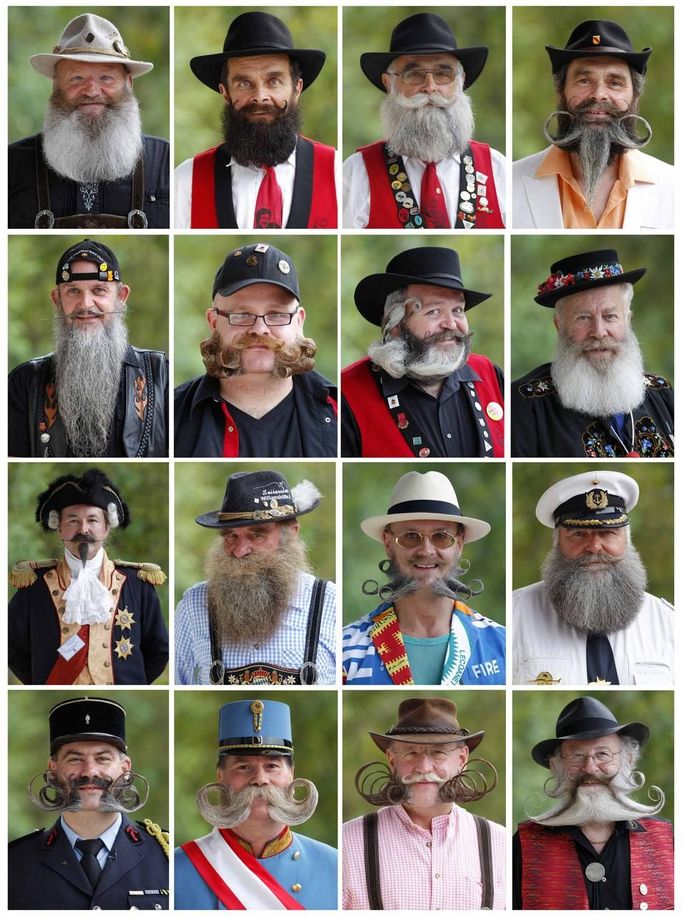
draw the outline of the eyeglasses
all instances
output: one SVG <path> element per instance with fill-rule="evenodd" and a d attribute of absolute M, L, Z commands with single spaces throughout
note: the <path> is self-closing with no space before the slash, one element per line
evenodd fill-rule
<path fill-rule="evenodd" d="M 621 751 L 600 750 L 592 754 L 575 753 L 568 755 L 562 755 L 562 759 L 568 762 L 569 766 L 576 768 L 580 768 L 584 767 L 589 759 L 593 759 L 597 766 L 605 766 L 612 763 L 615 757 L 619 755 Z"/>
<path fill-rule="evenodd" d="M 416 68 L 412 68 L 404 70 L 400 72 L 392 71 L 385 71 L 390 75 L 395 76 L 402 80 L 409 85 L 420 85 L 425 82 L 428 74 L 432 75 L 435 83 L 439 85 L 448 85 L 453 83 L 457 76 L 457 71 L 449 67 L 443 67 L 434 69 Z"/>
<path fill-rule="evenodd" d="M 227 312 L 215 306 L 212 310 L 217 314 L 227 319 L 229 324 L 233 326 L 244 327 L 253 327 L 256 323 L 258 318 L 262 318 L 264 322 L 268 327 L 273 326 L 277 327 L 290 325 L 294 317 L 301 307 L 297 306 L 293 312 L 286 312 L 274 311 L 264 314 L 260 314 L 241 312 Z"/>
<path fill-rule="evenodd" d="M 433 763 L 443 763 L 450 758 L 455 751 L 460 749 L 462 745 L 448 747 L 438 746 L 431 747 L 421 746 L 417 749 L 402 750 L 395 747 L 393 749 L 394 755 L 407 763 L 414 763 L 423 756 L 428 756 Z"/>
<path fill-rule="evenodd" d="M 420 532 L 415 530 L 410 530 L 397 536 L 390 532 L 394 538 L 395 542 L 404 549 L 412 549 L 421 546 L 425 539 L 429 541 L 435 549 L 446 549 L 452 547 L 459 538 L 459 534 L 455 534 L 447 530 L 443 529 L 434 531 L 429 534 Z"/>

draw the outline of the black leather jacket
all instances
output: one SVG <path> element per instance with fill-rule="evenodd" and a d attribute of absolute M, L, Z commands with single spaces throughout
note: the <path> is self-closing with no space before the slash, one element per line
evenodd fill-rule
<path fill-rule="evenodd" d="M 168 361 L 165 353 L 128 346 L 124 357 L 115 414 L 109 438 L 107 457 L 166 457 L 168 453 Z M 19 365 L 10 373 L 8 383 L 8 454 L 13 457 L 69 457 L 64 427 L 58 412 L 58 396 L 54 392 L 54 356 L 50 354 Z M 140 403 L 144 404 L 141 418 L 136 410 Z"/>

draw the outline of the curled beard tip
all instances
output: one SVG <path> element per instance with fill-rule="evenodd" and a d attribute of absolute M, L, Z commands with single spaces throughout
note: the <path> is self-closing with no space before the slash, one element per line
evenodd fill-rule
<path fill-rule="evenodd" d="M 362 584 L 361 588 L 363 595 L 374 596 L 379 594 L 379 585 L 377 581 L 373 579 L 366 579 Z"/>
<path fill-rule="evenodd" d="M 451 803 L 465 803 L 477 801 L 495 789 L 498 783 L 498 772 L 494 765 L 485 757 L 470 758 L 461 773 L 442 784 L 439 788 L 438 796 L 441 801 Z"/>
<path fill-rule="evenodd" d="M 354 782 L 356 790 L 367 803 L 376 807 L 400 804 L 409 797 L 409 791 L 407 787 L 396 781 L 387 764 L 383 761 L 373 761 L 360 767 L 355 776 Z"/>

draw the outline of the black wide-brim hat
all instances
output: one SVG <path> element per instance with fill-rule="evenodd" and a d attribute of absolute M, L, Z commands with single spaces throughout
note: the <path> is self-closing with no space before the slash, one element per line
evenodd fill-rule
<path fill-rule="evenodd" d="M 244 13 L 238 16 L 230 23 L 223 47 L 223 52 L 195 57 L 190 60 L 190 67 L 195 76 L 203 83 L 218 93 L 224 62 L 233 57 L 249 57 L 276 54 L 285 54 L 296 60 L 300 67 L 303 91 L 312 84 L 321 71 L 326 59 L 326 53 L 318 49 L 307 49 L 295 48 L 291 33 L 283 21 L 271 14 L 257 11 Z"/>
<path fill-rule="evenodd" d="M 236 472 L 228 478 L 224 497 L 221 509 L 202 514 L 196 518 L 196 522 L 202 526 L 216 529 L 241 527 L 263 523 L 289 521 L 314 510 L 320 503 L 319 494 L 313 497 L 308 493 L 304 503 L 296 498 L 296 486 L 293 493 L 283 475 L 273 470 L 252 472 Z"/>
<path fill-rule="evenodd" d="M 86 697 L 76 697 L 62 702 L 52 708 L 49 714 L 50 744 L 50 754 L 53 755 L 63 744 L 84 741 L 99 741 L 113 744 L 123 752 L 127 750 L 125 730 L 126 713 L 124 707 L 110 699 Z"/>
<path fill-rule="evenodd" d="M 538 286 L 538 293 L 534 301 L 543 306 L 553 308 L 559 299 L 597 287 L 625 283 L 636 283 L 646 272 L 646 268 L 638 268 L 628 271 L 624 271 L 619 261 L 617 251 L 608 249 L 581 253 L 560 260 L 551 265 L 550 276 Z"/>
<path fill-rule="evenodd" d="M 465 71 L 464 90 L 472 85 L 483 70 L 489 50 L 486 46 L 459 48 L 454 35 L 448 23 L 439 16 L 431 13 L 418 13 L 401 21 L 392 32 L 389 52 L 366 52 L 361 55 L 360 62 L 362 71 L 372 84 L 383 91 L 387 91 L 382 82 L 382 75 L 396 58 L 404 55 L 450 53 L 457 57 Z"/>
<path fill-rule="evenodd" d="M 648 58 L 652 52 L 652 48 L 645 48 L 640 53 L 635 50 L 628 35 L 621 26 L 610 20 L 587 20 L 575 27 L 563 49 L 552 46 L 545 46 L 550 58 L 553 73 L 557 72 L 561 67 L 576 59 L 593 56 L 612 56 L 626 61 L 636 71 L 643 75 L 646 71 Z"/>
<path fill-rule="evenodd" d="M 586 740 L 603 737 L 613 734 L 632 737 L 642 745 L 648 740 L 650 732 L 647 726 L 638 722 L 623 724 L 618 723 L 614 715 L 605 705 L 595 698 L 587 696 L 572 700 L 561 712 L 556 722 L 556 737 L 539 742 L 532 750 L 533 761 L 549 769 L 549 760 L 561 743 L 568 740 Z"/>
<path fill-rule="evenodd" d="M 392 292 L 412 284 L 424 284 L 455 290 L 464 294 L 466 310 L 491 297 L 492 293 L 485 293 L 464 288 L 458 253 L 452 248 L 426 246 L 401 252 L 388 263 L 385 273 L 368 275 L 356 285 L 354 297 L 356 306 L 363 317 L 371 323 L 381 327 L 386 297 Z"/>

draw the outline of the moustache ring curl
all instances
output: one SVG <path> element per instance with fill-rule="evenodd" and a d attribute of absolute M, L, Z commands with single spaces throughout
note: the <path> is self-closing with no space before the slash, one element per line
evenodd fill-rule
<path fill-rule="evenodd" d="M 27 793 L 32 803 L 41 810 L 48 812 L 57 812 L 76 807 L 74 796 L 80 785 L 98 784 L 110 799 L 109 804 L 104 803 L 103 807 L 132 813 L 145 806 L 149 795 L 149 784 L 145 777 L 132 771 L 123 774 L 114 781 L 101 779 L 80 778 L 67 783 L 58 779 L 48 770 L 33 776 L 27 787 Z M 37 779 L 42 779 L 43 783 L 38 789 L 35 785 Z M 139 788 L 134 784 L 140 782 Z"/>
<path fill-rule="evenodd" d="M 251 786 L 236 792 L 222 783 L 215 782 L 204 785 L 197 791 L 196 800 L 199 812 L 207 822 L 224 827 L 232 827 L 244 821 L 249 815 L 253 801 L 260 794 Z M 287 787 L 266 787 L 263 794 L 268 797 L 268 790 L 278 798 L 270 800 L 280 807 L 279 815 L 287 825 L 296 826 L 310 819 L 317 806 L 319 796 L 317 788 L 313 782 L 304 778 L 296 778 Z"/>
<path fill-rule="evenodd" d="M 371 596 L 378 596 L 382 602 L 391 601 L 394 593 L 394 587 L 389 583 L 380 586 L 377 580 L 367 579 L 362 584 L 361 588 L 364 595 Z M 484 591 L 484 583 L 478 579 L 473 579 L 470 585 L 460 582 L 457 593 L 452 595 L 453 598 L 469 600 Z M 464 575 L 470 570 L 470 562 L 463 558 L 459 558 L 457 575 Z M 381 573 L 387 574 L 391 567 L 391 560 L 386 558 L 378 563 L 378 568 Z"/>
<path fill-rule="evenodd" d="M 493 764 L 485 758 L 470 758 L 461 773 L 451 779 L 440 784 L 438 791 L 438 801 L 445 803 L 477 801 L 493 790 L 498 782 L 498 773 Z M 355 778 L 355 788 L 364 800 L 373 806 L 397 805 L 410 800 L 410 786 L 397 781 L 386 763 L 382 761 L 374 761 L 361 767 L 357 772 Z"/>
<path fill-rule="evenodd" d="M 626 130 L 629 126 L 624 122 L 631 122 L 632 143 L 634 148 L 643 149 L 652 139 L 653 131 L 648 121 L 641 115 L 629 114 L 619 118 L 619 122 Z M 543 126 L 543 133 L 546 140 L 552 145 L 563 139 L 568 130 L 561 131 L 558 125 L 554 134 L 550 132 L 550 127 L 555 117 L 559 123 L 563 118 L 568 119 L 569 126 L 573 121 L 575 117 L 573 113 L 565 110 L 556 110 L 548 115 Z M 645 132 L 643 137 L 636 137 L 634 131 L 637 121 Z"/>

